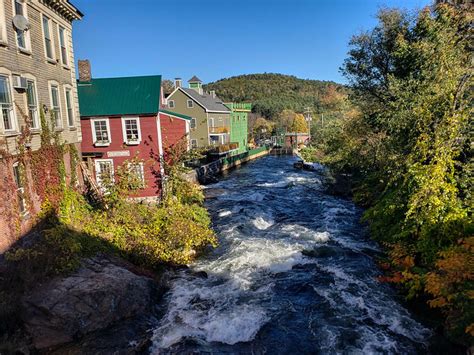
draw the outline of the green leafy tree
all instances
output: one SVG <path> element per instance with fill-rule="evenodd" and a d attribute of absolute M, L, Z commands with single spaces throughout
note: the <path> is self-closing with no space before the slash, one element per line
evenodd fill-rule
<path fill-rule="evenodd" d="M 322 139 L 322 160 L 329 163 L 336 172 L 351 173 L 354 183 L 355 199 L 369 207 L 363 218 L 370 223 L 372 235 L 388 247 L 391 275 L 385 278 L 404 287 L 409 297 L 431 297 L 430 306 L 441 308 L 446 315 L 446 329 L 453 338 L 467 345 L 472 342 L 474 308 L 472 290 L 474 280 L 472 274 L 464 272 L 472 259 L 472 209 L 472 121 L 469 117 L 472 113 L 472 11 L 443 4 L 433 9 L 427 8 L 414 17 L 397 10 L 382 10 L 378 16 L 379 22 L 375 28 L 354 37 L 350 43 L 351 49 L 342 69 L 350 84 L 352 102 L 358 106 L 358 110 L 338 121 L 328 132 L 329 139 Z"/>

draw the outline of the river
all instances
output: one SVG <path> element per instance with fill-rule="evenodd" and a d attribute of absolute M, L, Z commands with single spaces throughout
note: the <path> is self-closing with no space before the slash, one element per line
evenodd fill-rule
<path fill-rule="evenodd" d="M 200 259 L 187 270 L 179 271 L 171 281 L 171 289 L 165 296 L 163 317 L 154 331 L 151 352 L 157 354 L 207 353 L 216 354 L 251 353 L 255 354 L 402 353 L 422 353 L 426 351 L 431 332 L 417 321 L 404 307 L 392 288 L 377 281 L 378 270 L 373 257 L 380 252 L 377 245 L 367 237 L 367 231 L 358 223 L 362 212 L 352 202 L 326 194 L 322 185 L 323 172 L 296 171 L 292 166 L 294 157 L 265 157 L 233 171 L 218 182 L 206 188 L 206 205 L 211 214 L 214 228 L 220 240 L 220 246 Z"/>

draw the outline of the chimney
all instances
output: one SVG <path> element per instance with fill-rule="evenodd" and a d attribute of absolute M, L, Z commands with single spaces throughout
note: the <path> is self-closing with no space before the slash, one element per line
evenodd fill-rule
<path fill-rule="evenodd" d="M 175 80 L 174 84 L 175 88 L 179 88 L 182 87 L 182 79 L 180 78 L 175 78 Z"/>
<path fill-rule="evenodd" d="M 210 94 L 212 98 L 216 98 L 216 95 L 215 90 L 211 90 L 210 93 Z"/>
<path fill-rule="evenodd" d="M 79 82 L 90 82 L 92 77 L 91 76 L 91 66 L 89 60 L 78 60 Z"/>

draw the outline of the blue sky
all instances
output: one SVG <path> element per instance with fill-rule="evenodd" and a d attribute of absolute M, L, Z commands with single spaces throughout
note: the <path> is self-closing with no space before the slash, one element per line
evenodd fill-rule
<path fill-rule="evenodd" d="M 169 79 L 179 76 L 186 80 L 196 73 L 205 83 L 240 74 L 271 72 L 289 74 L 304 78 L 345 82 L 338 70 L 346 56 L 348 41 L 352 35 L 374 26 L 376 11 L 382 7 L 400 7 L 412 11 L 430 4 L 431 0 L 165 0 L 71 0 L 85 15 L 83 21 L 75 22 L 73 33 L 76 59 L 91 59 L 93 77 L 111 77 L 160 74 Z"/>

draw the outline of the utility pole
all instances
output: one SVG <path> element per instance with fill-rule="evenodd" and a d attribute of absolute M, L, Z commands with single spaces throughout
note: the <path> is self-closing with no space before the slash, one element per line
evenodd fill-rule
<path fill-rule="evenodd" d="M 308 124 L 308 128 L 309 134 L 308 141 L 311 141 L 311 124 L 312 118 L 311 113 L 311 109 L 310 107 L 306 107 L 304 114 L 305 115 L 305 119 Z"/>

